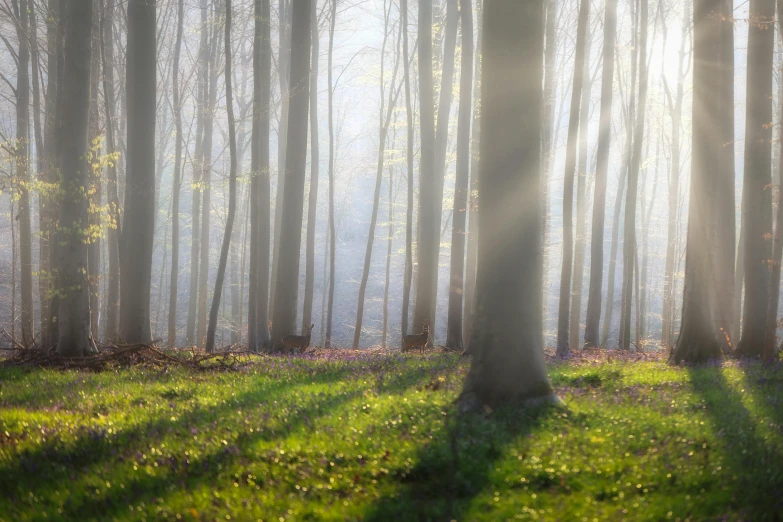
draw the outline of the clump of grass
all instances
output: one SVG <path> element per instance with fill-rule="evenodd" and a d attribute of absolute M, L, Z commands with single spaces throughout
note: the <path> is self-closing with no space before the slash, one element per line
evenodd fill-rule
<path fill-rule="evenodd" d="M 568 409 L 501 408 L 488 415 L 458 417 L 452 405 L 467 370 L 467 361 L 449 353 L 412 357 L 350 354 L 324 357 L 266 358 L 233 373 L 195 373 L 176 368 L 167 372 L 141 368 L 99 373 L 0 368 L 0 520 L 76 519 L 81 520 L 256 520 L 466 520 L 543 519 L 701 520 L 708 519 L 775 520 L 783 510 L 783 380 L 779 371 L 752 364 L 697 368 L 674 368 L 658 362 L 577 364 L 561 362 L 550 367 L 551 378 Z"/>

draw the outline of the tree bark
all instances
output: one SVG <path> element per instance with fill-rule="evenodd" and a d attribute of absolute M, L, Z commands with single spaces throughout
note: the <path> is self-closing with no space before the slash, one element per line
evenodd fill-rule
<path fill-rule="evenodd" d="M 718 3 L 712 0 L 695 0 L 694 5 L 693 140 L 692 166 L 686 253 L 685 282 L 681 330 L 670 359 L 675 363 L 685 362 L 696 363 L 721 356 L 712 319 L 714 293 L 710 290 L 714 268 L 713 261 L 715 244 L 710 228 L 716 226 L 712 219 L 716 209 L 714 202 L 719 181 L 714 174 L 720 167 L 720 148 L 723 144 L 713 130 L 718 126 L 719 112 L 727 109 L 714 94 L 715 85 L 720 81 L 720 22 L 716 7 Z"/>
<path fill-rule="evenodd" d="M 100 307 L 99 281 L 101 276 L 100 257 L 100 244 L 102 224 L 101 207 L 102 203 L 101 156 L 101 128 L 99 104 L 100 64 L 100 25 L 94 21 L 92 28 L 92 38 L 90 92 L 91 93 L 89 131 L 90 177 L 88 191 L 90 201 L 89 222 L 91 231 L 88 238 L 88 278 L 90 289 L 91 331 L 93 339 L 99 339 L 98 323 Z"/>
<path fill-rule="evenodd" d="M 574 177 L 577 159 L 577 144 L 579 132 L 581 99 L 584 79 L 586 44 L 589 20 L 590 0 L 581 0 L 576 39 L 576 47 L 568 133 L 564 179 L 563 214 L 563 248 L 561 269 L 557 340 L 557 353 L 559 357 L 566 357 L 570 354 L 569 335 L 570 304 L 573 251 L 573 217 Z"/>
<path fill-rule="evenodd" d="M 543 66 L 543 0 L 495 0 L 485 4 L 482 83 L 482 132 L 479 186 L 479 247 L 475 323 L 471 338 L 473 358 L 460 400 L 463 408 L 473 408 L 506 402 L 545 401 L 557 400 L 547 377 L 543 359 L 542 302 L 541 176 L 540 149 Z"/>
<path fill-rule="evenodd" d="M 418 260 L 418 275 L 414 313 L 414 325 L 418 326 L 427 321 L 430 325 L 430 332 L 434 331 L 434 318 L 437 278 L 437 263 L 439 248 L 440 214 L 436 214 L 436 200 L 438 188 L 433 83 L 432 50 L 432 0 L 419 0 L 418 30 L 419 96 L 420 101 L 421 151 L 419 166 L 420 173 L 419 196 L 419 224 L 417 248 Z"/>
<path fill-rule="evenodd" d="M 150 325 L 150 299 L 155 207 L 154 202 L 155 166 L 154 162 L 156 101 L 156 0 L 128 0 L 128 29 L 126 87 L 128 101 L 127 136 L 127 165 L 125 191 L 125 214 L 121 240 L 121 257 L 120 336 L 127 343 L 146 342 L 151 340 Z"/>
<path fill-rule="evenodd" d="M 468 200 L 471 142 L 471 114 L 473 79 L 473 16 L 471 0 L 461 0 L 460 7 L 462 30 L 460 89 L 458 123 L 456 173 L 451 248 L 451 261 L 448 314 L 447 336 L 446 347 L 460 351 L 463 346 L 463 308 L 466 222 L 468 207 Z"/>
<path fill-rule="evenodd" d="M 774 0 L 751 0 L 748 45 L 746 128 L 742 205 L 744 217 L 745 281 L 745 299 L 742 334 L 737 350 L 739 355 L 753 357 L 762 355 L 765 335 L 770 275 L 768 269 L 768 262 L 772 256 L 771 242 L 772 226 L 770 185 L 771 181 L 771 167 L 772 107 L 772 76 L 774 41 Z"/>
<path fill-rule="evenodd" d="M 176 135 L 175 142 L 175 159 L 172 192 L 172 245 L 171 274 L 168 319 L 168 347 L 175 347 L 177 342 L 177 310 L 179 263 L 179 213 L 182 167 L 182 144 L 183 140 L 181 88 L 180 84 L 179 69 L 184 23 L 184 0 L 178 0 L 177 7 L 177 28 L 173 62 L 173 98 Z"/>
<path fill-rule="evenodd" d="M 325 340 L 324 344 L 326 348 L 330 348 L 332 329 L 335 279 L 336 275 L 335 270 L 336 243 L 335 232 L 334 198 L 335 156 L 334 113 L 333 55 L 334 39 L 338 0 L 330 0 L 330 22 L 328 52 L 328 116 L 329 138 L 329 203 L 328 215 L 329 223 L 329 266 L 328 299 Z M 401 5 L 404 14 L 407 10 Z M 404 3 L 408 0 L 400 0 Z"/>
<path fill-rule="evenodd" d="M 319 163 L 320 159 L 319 150 L 318 114 L 317 106 L 318 92 L 319 28 L 318 30 L 317 2 L 313 0 L 312 7 L 311 37 L 312 41 L 311 49 L 310 100 L 310 134 L 311 138 L 310 149 L 311 164 L 310 181 L 308 201 L 306 251 L 305 286 L 303 313 L 303 325 L 311 325 L 313 303 L 315 258 L 315 230 L 317 218 L 317 201 L 319 174 Z"/>
<path fill-rule="evenodd" d="M 474 109 L 472 127 L 470 168 L 471 172 L 469 200 L 468 198 L 469 214 L 466 250 L 463 336 L 463 341 L 468 351 L 469 347 L 468 342 L 472 331 L 475 294 L 478 230 L 478 186 L 479 164 L 479 147 L 481 112 L 480 100 L 481 96 L 481 66 L 483 33 L 482 10 L 482 0 L 477 0 L 478 27 L 477 32 L 477 44 L 475 56 L 474 86 L 473 91 Z"/>
<path fill-rule="evenodd" d="M 19 6 L 14 1 L 17 37 L 19 44 L 17 58 L 16 113 L 16 139 L 14 152 L 19 198 L 19 211 L 15 218 L 19 223 L 19 242 L 21 306 L 21 334 L 22 344 L 27 346 L 32 344 L 34 337 L 34 327 L 31 214 L 30 205 L 30 188 L 31 184 L 29 143 L 30 139 L 29 124 L 30 87 L 29 80 L 30 53 L 29 34 L 29 19 L 28 0 L 19 0 Z"/>
<path fill-rule="evenodd" d="M 286 175 L 281 222 L 286 225 L 281 229 L 280 248 L 273 310 L 272 335 L 275 350 L 282 350 L 282 337 L 294 333 L 297 311 L 299 267 L 304 200 L 304 187 L 306 164 L 307 130 L 309 93 L 311 22 L 311 0 L 301 0 L 293 4 L 292 9 L 291 81 L 286 158 Z"/>
<path fill-rule="evenodd" d="M 628 174 L 628 189 L 626 197 L 624 227 L 623 250 L 623 277 L 622 296 L 620 349 L 626 350 L 630 349 L 630 332 L 633 290 L 633 277 L 636 254 L 636 211 L 638 195 L 638 178 L 641 162 L 643 140 L 644 136 L 648 82 L 647 46 L 648 24 L 648 0 L 640 0 L 639 41 L 639 93 L 631 159 Z"/>
<path fill-rule="evenodd" d="M 604 255 L 604 244 L 607 180 L 611 139 L 611 131 L 615 53 L 617 26 L 617 0 L 607 0 L 605 10 L 603 49 L 601 104 L 598 143 L 597 147 L 596 174 L 594 195 L 590 258 L 591 262 L 585 329 L 585 347 L 594 348 L 599 346 L 599 327 L 601 308 L 601 295 L 603 283 Z"/>
<path fill-rule="evenodd" d="M 62 99 L 68 101 L 60 106 L 60 125 L 58 138 L 61 164 L 61 191 L 57 265 L 59 278 L 58 290 L 59 298 L 58 322 L 59 330 L 57 349 L 58 354 L 71 357 L 85 356 L 91 352 L 90 329 L 89 287 L 86 276 L 88 253 L 85 231 L 88 227 L 88 200 L 86 188 L 89 182 L 88 145 L 88 126 L 90 99 L 90 75 L 93 2 L 71 2 L 64 2 L 64 54 L 67 65 L 62 72 Z"/>
<path fill-rule="evenodd" d="M 403 27 L 404 83 L 406 106 L 407 136 L 406 157 L 407 175 L 406 239 L 402 305 L 401 330 L 401 340 L 407 335 L 409 314 L 410 298 L 413 270 L 413 240 L 414 170 L 414 120 L 411 96 L 410 71 L 409 59 L 410 55 L 408 37 L 408 0 L 401 0 L 400 4 L 401 18 L 401 23 Z"/>
<path fill-rule="evenodd" d="M 221 249 L 209 319 L 205 347 L 207 354 L 214 351 L 218 314 L 220 307 L 226 270 L 236 211 L 237 173 L 237 151 L 235 121 L 233 102 L 231 39 L 232 9 L 231 0 L 225 0 L 225 38 L 224 42 L 225 64 L 224 72 L 230 160 L 229 181 L 229 195 L 228 212 Z"/>
<path fill-rule="evenodd" d="M 40 63 L 40 57 L 35 3 L 31 3 L 29 8 L 30 24 L 31 74 L 33 105 L 33 118 L 36 154 L 36 181 L 45 181 L 45 169 L 46 147 L 43 137 L 43 130 L 41 122 L 41 81 L 39 73 Z M 46 197 L 41 193 L 46 191 L 46 187 L 38 191 L 39 213 L 39 254 L 38 279 L 40 330 L 43 335 L 45 324 L 47 293 L 46 280 L 49 264 L 45 258 L 48 254 L 47 245 L 43 245 L 43 238 L 46 225 L 43 221 L 46 211 Z"/>

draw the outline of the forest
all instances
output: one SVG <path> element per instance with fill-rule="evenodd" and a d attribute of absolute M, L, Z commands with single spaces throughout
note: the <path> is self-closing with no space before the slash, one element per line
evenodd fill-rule
<path fill-rule="evenodd" d="M 0 0 L 0 242 L 0 408 L 0 521 L 23 520 L 781 520 L 783 513 L 783 306 L 780 293 L 783 250 L 783 0 Z"/>

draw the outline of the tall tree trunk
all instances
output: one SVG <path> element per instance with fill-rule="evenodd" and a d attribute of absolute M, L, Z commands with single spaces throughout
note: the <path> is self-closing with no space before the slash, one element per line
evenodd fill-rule
<path fill-rule="evenodd" d="M 648 24 L 648 0 L 640 0 L 640 12 L 639 29 L 640 33 L 638 54 L 639 58 L 639 92 L 633 142 L 633 147 L 628 174 L 628 189 L 626 197 L 623 246 L 623 279 L 621 309 L 621 327 L 620 348 L 626 350 L 630 349 L 630 333 L 633 287 L 633 276 L 636 252 L 636 212 L 638 192 L 638 178 L 641 162 L 643 140 L 644 136 L 648 79 L 647 46 Z"/>
<path fill-rule="evenodd" d="M 610 250 L 609 267 L 607 277 L 607 298 L 606 307 L 602 329 L 600 347 L 607 347 L 614 305 L 615 276 L 617 261 L 620 218 L 623 198 L 626 182 L 626 168 L 621 168 L 619 184 L 615 200 L 611 245 Z"/>
<path fill-rule="evenodd" d="M 599 347 L 599 327 L 601 308 L 601 295 L 603 283 L 604 255 L 604 244 L 607 179 L 611 141 L 611 131 L 615 53 L 617 27 L 617 0 L 607 0 L 605 10 L 603 49 L 601 104 L 597 153 L 590 256 L 591 262 L 585 330 L 585 347 Z M 608 294 L 609 301 L 612 294 Z M 620 209 L 617 204 L 616 211 Z"/>
<path fill-rule="evenodd" d="M 582 300 L 586 243 L 586 221 L 588 173 L 588 144 L 590 108 L 593 78 L 589 76 L 589 66 L 592 37 L 588 34 L 586 38 L 585 60 L 584 67 L 585 83 L 583 84 L 580 117 L 577 173 L 576 221 L 572 283 L 569 346 L 576 347 L 580 346 L 579 335 L 581 320 Z"/>
<path fill-rule="evenodd" d="M 774 235 L 773 253 L 770 265 L 770 287 L 766 319 L 765 341 L 762 356 L 765 362 L 770 363 L 776 358 L 777 348 L 778 303 L 780 292 L 781 261 L 783 257 L 783 206 L 779 197 Z M 781 149 L 778 167 L 779 181 L 779 195 L 781 194 L 780 189 L 783 185 L 783 149 Z M 783 7 L 783 0 L 777 0 L 779 29 L 783 29 L 783 22 L 780 18 Z M 781 111 L 780 122 L 783 123 L 783 113 Z M 783 104 L 783 100 L 779 99 L 778 103 Z"/>
<path fill-rule="evenodd" d="M 563 249 L 561 271 L 557 339 L 557 355 L 564 358 L 570 353 L 569 336 L 569 323 L 573 250 L 573 219 L 574 177 L 577 159 L 577 144 L 579 132 L 580 111 L 584 79 L 586 44 L 589 20 L 590 0 L 581 0 L 580 6 L 576 40 L 576 47 L 567 144 L 564 180 L 563 213 Z"/>
<path fill-rule="evenodd" d="M 268 307 L 270 218 L 269 147 L 269 107 L 271 83 L 271 43 L 269 39 L 270 31 L 270 0 L 254 0 L 253 75 L 254 79 L 252 143 L 251 148 L 251 225 L 248 318 L 248 346 L 251 351 L 257 351 L 268 339 L 267 314 Z"/>
<path fill-rule="evenodd" d="M 30 197 L 31 176 L 30 178 L 29 145 L 30 138 L 29 125 L 30 87 L 29 82 L 30 50 L 28 30 L 29 22 L 28 0 L 19 0 L 18 7 L 14 1 L 17 37 L 19 44 L 17 56 L 16 123 L 15 162 L 19 196 L 19 212 L 15 218 L 19 223 L 19 250 L 21 277 L 21 336 L 23 346 L 31 345 L 34 338 L 34 320 L 33 297 L 32 243 Z"/>
<path fill-rule="evenodd" d="M 407 135 L 406 156 L 407 175 L 406 238 L 401 325 L 401 337 L 404 338 L 408 331 L 408 326 L 410 298 L 413 270 L 413 233 L 414 177 L 414 120 L 411 93 L 409 58 L 410 54 L 408 39 L 408 0 L 400 0 L 401 22 L 403 29 L 404 83 L 406 106 Z"/>
<path fill-rule="evenodd" d="M 684 94 L 684 82 L 686 71 L 686 50 L 688 46 L 687 34 L 691 27 L 690 10 L 691 5 L 690 0 L 686 0 L 683 11 L 682 31 L 679 58 L 676 94 L 673 101 L 668 88 L 665 82 L 666 93 L 671 113 L 671 162 L 669 183 L 668 212 L 667 247 L 665 263 L 662 328 L 662 341 L 664 348 L 670 348 L 673 344 L 672 333 L 672 325 L 674 317 L 675 285 L 675 255 L 678 232 L 679 192 L 680 174 L 680 153 L 681 117 Z"/>
<path fill-rule="evenodd" d="M 36 7 L 33 2 L 29 7 L 30 24 L 31 76 L 33 104 L 33 117 L 36 155 L 36 182 L 45 181 L 44 175 L 46 154 L 41 117 L 41 81 L 39 73 L 40 63 L 40 58 L 36 12 Z M 43 335 L 45 325 L 47 292 L 45 280 L 49 267 L 48 260 L 43 259 L 48 255 L 45 244 L 42 248 L 45 225 L 42 221 L 46 211 L 45 197 L 40 190 L 38 193 L 39 211 L 39 251 L 38 282 L 40 325 L 40 330 Z"/>
<path fill-rule="evenodd" d="M 60 355 L 73 357 L 83 356 L 91 353 L 90 329 L 89 286 L 85 276 L 88 262 L 88 249 L 84 232 L 88 227 L 88 200 L 86 188 L 89 182 L 88 145 L 88 124 L 90 100 L 90 75 L 93 2 L 72 2 L 64 2 L 64 52 L 68 65 L 62 72 L 62 99 L 68 101 L 59 106 L 60 122 L 58 137 L 61 165 L 60 229 L 57 265 L 59 280 L 58 288 L 59 300 L 58 320 L 59 328 L 57 351 Z"/>
<path fill-rule="evenodd" d="M 59 85 L 58 57 L 62 43 L 61 36 L 62 31 L 58 30 L 59 8 L 59 0 L 49 0 L 47 8 L 47 84 L 45 102 L 45 152 L 44 167 L 41 174 L 43 190 L 38 194 L 42 201 L 40 220 L 40 235 L 39 288 L 42 298 L 40 311 L 42 324 L 41 329 L 42 347 L 47 348 L 56 343 L 58 332 L 53 320 L 56 316 L 58 307 L 55 301 L 56 292 L 52 291 L 57 282 L 52 269 L 52 265 L 55 258 L 55 224 L 57 217 L 56 200 L 52 190 L 56 182 L 57 156 L 57 105 Z"/>
<path fill-rule="evenodd" d="M 119 318 L 120 262 L 119 242 L 120 232 L 120 213 L 118 191 L 117 160 L 116 156 L 117 152 L 114 130 L 115 104 L 114 81 L 114 45 L 113 28 L 114 0 L 103 0 L 102 9 L 103 15 L 101 19 L 102 27 L 102 58 L 104 105 L 104 116 L 106 131 L 106 151 L 113 156 L 107 167 L 107 198 L 110 224 L 107 230 L 108 270 L 108 280 L 106 312 L 107 316 L 104 337 L 108 339 L 117 339 Z"/>
<path fill-rule="evenodd" d="M 639 309 L 640 322 L 637 327 L 639 331 L 637 337 L 643 339 L 649 335 L 647 326 L 649 321 L 648 294 L 648 268 L 650 264 L 649 256 L 650 230 L 651 217 L 657 193 L 660 162 L 660 153 L 661 143 L 663 139 L 663 129 L 661 126 L 658 140 L 656 146 L 654 177 L 652 183 L 652 194 L 646 206 L 642 205 L 643 225 L 643 244 L 642 263 L 640 275 L 640 289 L 639 293 L 640 311 Z M 639 349 L 643 348 L 639 345 Z"/>
<path fill-rule="evenodd" d="M 397 41 L 397 49 L 392 77 L 389 86 L 388 101 L 384 107 L 385 89 L 384 66 L 384 58 L 391 25 L 390 16 L 391 2 L 385 11 L 384 36 L 381 52 L 380 94 L 381 104 L 379 112 L 379 146 L 377 160 L 376 180 L 374 192 L 372 212 L 370 222 L 362 276 L 360 283 L 357 308 L 357 312 L 353 343 L 353 350 L 358 349 L 361 333 L 366 289 L 371 265 L 371 260 L 380 201 L 380 193 L 382 185 L 386 145 L 389 128 L 399 92 L 397 85 L 397 77 L 400 55 L 399 51 L 402 32 L 402 24 L 400 24 L 400 31 Z"/>
<path fill-rule="evenodd" d="M 715 86 L 721 80 L 719 69 L 721 64 L 720 33 L 720 20 L 716 12 L 716 2 L 709 0 L 695 0 L 694 5 L 693 140 L 692 165 L 686 255 L 685 280 L 681 331 L 671 356 L 673 362 L 700 362 L 721 356 L 712 319 L 713 307 L 711 302 L 715 294 L 711 291 L 715 242 L 711 238 L 712 232 L 710 228 L 715 226 L 712 218 L 716 210 L 714 199 L 720 182 L 714 174 L 720 167 L 722 143 L 714 131 L 719 124 L 719 113 L 727 108 L 715 94 Z"/>
<path fill-rule="evenodd" d="M 394 169 L 393 165 L 389 165 L 388 172 L 389 172 L 388 189 L 388 210 L 387 214 L 388 224 L 388 233 L 386 259 L 385 280 L 383 300 L 383 316 L 382 339 L 381 344 L 382 348 L 386 349 L 388 326 L 388 308 L 389 298 L 390 274 L 394 230 L 393 195 L 393 189 Z M 392 146 L 393 148 L 397 137 L 392 138 Z"/>
<path fill-rule="evenodd" d="M 557 95 L 557 82 L 558 72 L 556 68 L 557 52 L 557 0 L 547 0 L 545 7 L 545 37 L 544 78 L 542 129 L 542 176 L 543 222 L 542 220 L 543 240 L 546 246 L 549 226 L 549 179 L 551 174 L 554 118 L 554 106 Z M 547 257 L 545 249 L 544 254 L 544 266 L 547 267 Z"/>
<path fill-rule="evenodd" d="M 482 136 L 480 156 L 479 199 L 479 247 L 475 323 L 471 338 L 473 358 L 460 400 L 464 407 L 478 408 L 503 402 L 522 402 L 529 399 L 555 400 L 543 361 L 542 300 L 541 178 L 540 151 L 543 63 L 543 0 L 494 0 L 485 4 L 482 85 Z"/>
<path fill-rule="evenodd" d="M 468 199 L 470 164 L 471 114 L 473 79 L 473 13 L 471 0 L 461 0 L 460 7 L 462 30 L 460 89 L 458 123 L 457 148 L 457 158 L 451 248 L 451 263 L 449 293 L 448 322 L 446 347 L 461 351 L 463 344 L 463 307 L 466 222 L 468 207 Z"/>
<path fill-rule="evenodd" d="M 328 52 L 328 116 L 329 138 L 329 158 L 328 162 L 329 190 L 328 214 L 329 224 L 329 262 L 330 266 L 329 271 L 328 298 L 325 343 L 325 347 L 329 348 L 331 344 L 335 282 L 336 275 L 335 270 L 336 243 L 335 232 L 334 198 L 335 179 L 335 150 L 334 103 L 333 60 L 334 37 L 337 12 L 337 0 L 330 0 L 330 22 Z M 408 10 L 401 4 L 401 8 L 405 14 Z M 401 0 L 404 4 L 408 0 Z"/>
<path fill-rule="evenodd" d="M 317 2 L 313 1 L 312 5 L 311 40 L 312 38 L 310 86 L 310 131 L 311 141 L 310 145 L 311 167 L 310 182 L 308 202 L 308 214 L 306 248 L 305 290 L 304 296 L 303 319 L 303 325 L 311 325 L 313 303 L 315 258 L 315 230 L 317 218 L 317 200 L 320 156 L 319 151 L 318 112 L 317 108 L 318 92 L 319 29 L 318 27 Z"/>
<path fill-rule="evenodd" d="M 124 260 L 121 266 L 120 321 L 120 338 L 129 343 L 150 341 L 150 298 L 155 207 L 154 202 L 155 167 L 154 162 L 155 140 L 156 92 L 156 0 L 128 0 L 128 29 L 126 87 L 128 101 L 127 142 L 127 167 L 125 189 L 125 214 L 121 240 L 121 256 Z"/>
<path fill-rule="evenodd" d="M 224 72 L 230 160 L 229 183 L 229 195 L 228 212 L 222 244 L 211 306 L 205 346 L 207 353 L 214 352 L 215 337 L 225 275 L 232 235 L 236 211 L 237 173 L 237 151 L 235 121 L 233 105 L 231 40 L 232 11 L 231 0 L 225 0 L 225 38 L 224 42 L 225 64 Z"/>
<path fill-rule="evenodd" d="M 176 131 L 174 175 L 172 191 L 172 250 L 168 321 L 168 344 L 171 348 L 176 346 L 178 281 L 179 271 L 179 244 L 180 240 L 179 227 L 179 212 L 182 169 L 182 147 L 183 139 L 181 90 L 179 71 L 180 57 L 184 25 L 184 0 L 178 0 L 177 7 L 177 28 L 173 62 L 173 96 L 175 127 Z"/>
<path fill-rule="evenodd" d="M 471 141 L 471 153 L 470 162 L 471 178 L 469 183 L 470 191 L 468 202 L 469 212 L 466 252 L 464 302 L 463 341 L 467 350 L 473 323 L 473 315 L 475 295 L 478 231 L 478 189 L 480 121 L 481 113 L 480 101 L 481 93 L 481 66 L 483 33 L 482 10 L 482 0 L 477 0 L 478 27 L 477 32 L 477 45 L 475 55 L 475 63 L 473 96 L 474 106 Z"/>
<path fill-rule="evenodd" d="M 439 274 L 438 264 L 440 253 L 440 234 L 443 210 L 443 199 L 449 129 L 451 109 L 453 98 L 453 83 L 455 68 L 455 59 L 457 32 L 459 23 L 458 0 L 446 0 L 443 58 L 441 70 L 441 77 L 440 96 L 436 123 L 435 144 L 435 163 L 436 189 L 434 205 L 434 244 L 427 246 L 433 250 L 431 262 L 434 265 L 427 270 L 433 275 L 428 292 L 430 293 L 426 299 L 430 307 L 429 315 L 431 324 L 429 342 L 433 342 L 435 338 L 435 324 Z"/>
<path fill-rule="evenodd" d="M 282 219 L 285 183 L 288 177 L 287 168 L 287 146 L 290 109 L 290 103 L 292 95 L 290 88 L 291 82 L 292 23 L 292 8 L 290 0 L 279 0 L 279 42 L 278 75 L 281 103 L 281 109 L 278 133 L 278 174 L 275 205 L 274 240 L 272 255 L 272 266 L 269 307 L 272 314 L 275 300 L 282 228 Z"/>
<path fill-rule="evenodd" d="M 775 0 L 751 0 L 748 45 L 746 128 L 742 204 L 744 216 L 745 280 L 745 300 L 742 335 L 736 351 L 743 356 L 761 356 L 764 346 L 770 275 L 764 268 L 772 256 L 772 242 L 771 191 L 767 189 L 771 183 L 771 167 L 772 107 L 772 76 L 774 41 Z"/>
<path fill-rule="evenodd" d="M 714 318 L 719 334 L 719 341 L 724 352 L 731 353 L 731 330 L 734 295 L 734 285 L 736 233 L 735 168 L 734 129 L 735 125 L 734 110 L 734 33 L 733 15 L 734 7 L 732 0 L 720 0 L 720 26 L 719 95 L 721 99 L 719 125 L 720 141 L 723 145 L 720 150 L 721 158 L 718 173 L 719 181 L 715 202 L 716 208 L 715 212 L 717 228 L 715 236 L 716 246 L 716 314 Z"/>
<path fill-rule="evenodd" d="M 197 337 L 199 345 L 204 345 L 207 334 L 207 307 L 210 255 L 210 239 L 212 156 L 214 120 L 217 104 L 218 56 L 218 29 L 217 14 L 213 13 L 213 17 L 211 38 L 208 63 L 207 100 L 204 119 L 203 151 L 203 161 L 201 177 L 202 185 L 202 200 L 199 283 L 198 296 L 198 318 Z"/>
<path fill-rule="evenodd" d="M 418 35 L 419 90 L 421 135 L 420 144 L 421 152 L 419 166 L 420 173 L 419 196 L 419 220 L 417 250 L 418 258 L 418 275 L 414 316 L 414 325 L 418 326 L 426 322 L 432 325 L 430 331 L 434 331 L 434 318 L 437 278 L 437 264 L 439 248 L 440 214 L 436 213 L 436 200 L 438 188 L 433 83 L 432 50 L 432 0 L 419 0 Z"/>
<path fill-rule="evenodd" d="M 204 106 L 207 99 L 209 62 L 207 14 L 207 0 L 200 0 L 200 19 L 201 23 L 198 62 L 196 103 L 197 107 L 196 116 L 196 137 L 194 153 L 192 181 L 191 224 L 191 243 L 188 304 L 188 314 L 186 328 L 186 345 L 197 345 L 199 341 L 196 330 L 197 324 L 197 314 L 199 299 L 201 236 L 201 201 L 204 190 L 202 179 L 202 173 L 204 169 L 204 152 L 203 145 L 205 110 Z"/>
<path fill-rule="evenodd" d="M 91 101 L 90 99 L 89 146 L 91 162 L 90 166 L 89 195 L 90 202 L 89 221 L 91 230 L 101 231 L 102 224 L 101 207 L 102 203 L 101 168 L 101 142 L 100 138 L 101 130 L 99 103 L 100 65 L 100 26 L 95 20 L 92 27 L 91 73 L 90 82 Z M 100 305 L 99 281 L 101 272 L 100 261 L 100 233 L 93 232 L 88 237 L 88 278 L 90 290 L 91 332 L 93 338 L 99 338 L 98 324 Z"/>
<path fill-rule="evenodd" d="M 276 350 L 282 349 L 282 337 L 294 332 L 297 312 L 299 266 L 304 200 L 304 187 L 306 164 L 307 128 L 309 100 L 310 52 L 311 28 L 311 0 L 300 0 L 292 5 L 291 56 L 291 80 L 286 157 L 286 175 L 281 222 L 286 225 L 281 229 L 279 255 L 273 311 L 272 338 Z"/>

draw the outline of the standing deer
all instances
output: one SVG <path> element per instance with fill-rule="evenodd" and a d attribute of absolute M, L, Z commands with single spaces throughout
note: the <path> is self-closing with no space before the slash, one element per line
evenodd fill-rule
<path fill-rule="evenodd" d="M 429 337 L 429 329 L 430 325 L 428 321 L 425 321 L 422 325 L 423 333 L 419 334 L 406 335 L 403 339 L 403 345 L 402 352 L 405 353 L 416 347 L 420 347 L 420 353 L 423 353 L 423 347 L 427 344 Z"/>
<path fill-rule="evenodd" d="M 287 351 L 291 351 L 295 349 L 300 349 L 302 353 L 309 347 L 311 339 L 311 333 L 315 324 L 311 324 L 307 329 L 307 335 L 287 335 L 283 337 L 282 341 Z"/>

